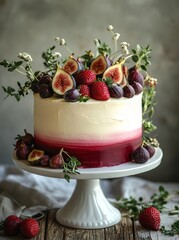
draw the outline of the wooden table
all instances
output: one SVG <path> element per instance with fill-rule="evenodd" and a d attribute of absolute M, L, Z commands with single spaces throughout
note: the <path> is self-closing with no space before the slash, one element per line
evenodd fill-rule
<path fill-rule="evenodd" d="M 121 222 L 118 224 L 109 228 L 94 230 L 74 229 L 62 226 L 56 221 L 55 216 L 56 210 L 52 210 L 47 212 L 44 218 L 40 220 L 40 225 L 41 229 L 40 234 L 33 240 L 91 240 L 179 240 L 179 235 L 174 236 L 170 237 L 164 235 L 159 231 L 148 231 L 143 228 L 138 222 L 132 222 L 128 217 L 123 217 Z"/>

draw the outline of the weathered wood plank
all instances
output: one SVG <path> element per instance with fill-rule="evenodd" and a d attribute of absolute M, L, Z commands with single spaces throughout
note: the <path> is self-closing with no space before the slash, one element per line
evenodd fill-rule
<path fill-rule="evenodd" d="M 40 229 L 40 233 L 36 236 L 37 237 L 33 239 L 36 240 L 44 240 L 45 239 L 46 227 L 47 214 L 45 214 L 43 218 L 39 221 Z"/>
<path fill-rule="evenodd" d="M 109 228 L 92 230 L 82 229 L 75 229 L 63 226 L 56 221 L 55 216 L 56 211 L 54 210 L 53 210 L 49 212 L 47 219 L 46 231 L 46 235 L 45 240 L 52 240 L 50 239 L 57 240 L 108 240 L 134 240 L 133 233 L 132 221 L 128 218 L 123 218 L 121 222 L 118 224 Z"/>

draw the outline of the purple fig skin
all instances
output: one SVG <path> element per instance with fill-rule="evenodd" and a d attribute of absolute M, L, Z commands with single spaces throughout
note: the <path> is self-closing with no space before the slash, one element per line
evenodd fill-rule
<path fill-rule="evenodd" d="M 34 93 L 38 93 L 39 91 L 38 85 L 38 81 L 37 80 L 33 80 L 31 84 L 31 89 Z"/>
<path fill-rule="evenodd" d="M 118 98 L 118 99 L 122 97 L 123 97 L 123 88 L 120 86 L 116 84 L 112 84 L 111 88 L 110 86 L 109 89 L 110 97 L 114 98 Z"/>
<path fill-rule="evenodd" d="M 149 152 L 143 147 L 141 146 L 137 148 L 132 154 L 132 160 L 136 163 L 142 164 L 143 163 L 147 162 L 150 157 Z"/>
<path fill-rule="evenodd" d="M 24 133 L 25 131 L 25 136 L 23 136 L 23 141 L 26 145 L 31 146 L 34 144 L 34 139 L 33 135 L 27 132 L 25 128 Z"/>
<path fill-rule="evenodd" d="M 144 78 L 143 76 L 135 66 L 129 69 L 128 80 L 130 84 L 134 81 L 140 83 L 142 87 L 143 85 L 144 87 Z"/>
<path fill-rule="evenodd" d="M 39 80 L 38 85 L 45 84 L 50 85 L 52 81 L 52 79 L 50 75 L 46 75 L 42 76 Z"/>
<path fill-rule="evenodd" d="M 136 95 L 140 94 L 143 90 L 143 88 L 141 84 L 137 82 L 135 82 L 135 81 L 131 83 L 131 85 L 134 89 Z"/>
<path fill-rule="evenodd" d="M 150 158 L 155 154 L 155 148 L 153 146 L 149 145 L 144 145 L 144 148 L 149 152 Z"/>
<path fill-rule="evenodd" d="M 44 167 L 48 167 L 49 166 L 49 162 L 50 158 L 48 155 L 43 155 L 40 159 L 40 165 Z"/>
<path fill-rule="evenodd" d="M 68 90 L 67 92 L 65 92 L 64 96 L 64 100 L 67 102 L 75 102 L 79 100 L 80 94 L 78 90 L 76 89 L 72 89 Z"/>
<path fill-rule="evenodd" d="M 49 164 L 50 168 L 56 169 L 61 168 L 63 164 L 63 160 L 61 156 L 61 155 L 58 154 L 54 156 L 49 160 Z"/>
<path fill-rule="evenodd" d="M 41 98 L 48 98 L 52 96 L 54 92 L 53 91 L 51 85 L 44 84 L 40 84 L 42 85 L 39 85 L 39 94 Z"/>
<path fill-rule="evenodd" d="M 135 95 L 135 91 L 133 87 L 130 85 L 126 85 L 123 89 L 123 94 L 124 92 L 123 96 L 127 98 L 131 98 Z"/>
<path fill-rule="evenodd" d="M 29 146 L 24 143 L 23 143 L 17 148 L 16 153 L 16 157 L 20 160 L 27 160 L 28 158 L 28 156 L 31 150 Z"/>

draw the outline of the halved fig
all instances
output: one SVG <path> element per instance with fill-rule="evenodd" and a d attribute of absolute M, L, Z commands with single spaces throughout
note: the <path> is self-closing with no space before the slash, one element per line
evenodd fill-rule
<path fill-rule="evenodd" d="M 121 63 L 116 63 L 118 64 L 115 64 L 108 68 L 107 69 L 104 73 L 102 78 L 104 79 L 109 78 L 114 82 L 112 83 L 120 84 L 122 82 L 124 74 L 123 75 L 122 67 Z"/>
<path fill-rule="evenodd" d="M 126 86 L 128 83 L 128 81 L 125 75 L 123 75 L 123 77 L 122 81 L 119 85 L 122 87 Z"/>
<path fill-rule="evenodd" d="M 94 71 L 96 75 L 100 75 L 104 73 L 104 72 L 107 68 L 109 65 L 108 65 L 109 63 L 105 57 L 106 56 L 100 55 L 98 57 L 93 60 L 90 66 L 90 70 L 93 70 Z"/>
<path fill-rule="evenodd" d="M 63 69 L 68 73 L 72 75 L 82 69 L 82 67 L 81 63 L 77 60 L 71 57 L 64 63 Z"/>
<path fill-rule="evenodd" d="M 52 88 L 55 93 L 59 95 L 64 95 L 65 92 L 76 87 L 76 83 L 75 80 L 72 75 L 71 75 L 61 68 L 58 67 L 58 68 L 54 77 L 52 81 Z"/>
<path fill-rule="evenodd" d="M 44 151 L 36 149 L 33 149 L 30 153 L 28 157 L 28 162 L 33 165 L 39 165 L 40 163 L 41 158 L 44 156 Z"/>

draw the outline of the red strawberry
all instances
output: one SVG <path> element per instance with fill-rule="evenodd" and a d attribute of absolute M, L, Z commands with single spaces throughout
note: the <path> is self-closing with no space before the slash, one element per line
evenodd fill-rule
<path fill-rule="evenodd" d="M 151 230 L 155 230 L 155 231 L 159 230 L 160 226 L 160 214 L 159 210 L 154 207 L 150 206 L 152 207 L 149 207 L 143 210 L 139 213 L 139 222 L 143 227 Z"/>
<path fill-rule="evenodd" d="M 5 220 L 4 225 L 4 233 L 9 236 L 16 236 L 19 232 L 19 225 L 21 221 L 22 220 L 18 217 L 14 215 L 12 215 L 8 216 Z"/>
<path fill-rule="evenodd" d="M 80 92 L 82 96 L 86 96 L 90 97 L 90 89 L 88 85 L 82 84 L 78 86 L 79 92 Z"/>
<path fill-rule="evenodd" d="M 110 98 L 110 94 L 108 88 L 108 87 L 105 82 L 100 81 L 96 81 L 90 85 L 91 97 L 96 100 L 108 100 Z"/>
<path fill-rule="evenodd" d="M 81 70 L 80 72 L 75 75 L 75 79 L 77 84 L 78 85 L 82 84 L 89 85 L 95 81 L 96 79 L 96 74 L 91 70 Z"/>
<path fill-rule="evenodd" d="M 29 239 L 34 237 L 39 233 L 40 229 L 38 222 L 35 219 L 31 218 L 27 218 L 23 220 L 20 224 L 20 232 L 22 235 L 24 237 Z"/>

